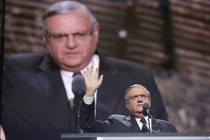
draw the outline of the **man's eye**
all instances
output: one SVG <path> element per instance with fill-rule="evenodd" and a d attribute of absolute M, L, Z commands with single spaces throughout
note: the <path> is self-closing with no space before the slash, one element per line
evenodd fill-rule
<path fill-rule="evenodd" d="M 67 36 L 64 34 L 55 34 L 51 36 L 54 38 L 65 38 Z"/>
<path fill-rule="evenodd" d="M 72 35 L 76 36 L 85 36 L 87 34 L 83 33 L 76 33 Z"/>
<path fill-rule="evenodd" d="M 141 95 L 142 98 L 146 98 L 146 95 Z"/>
<path fill-rule="evenodd" d="M 132 97 L 133 99 L 138 98 L 138 95 L 136 95 Z"/>

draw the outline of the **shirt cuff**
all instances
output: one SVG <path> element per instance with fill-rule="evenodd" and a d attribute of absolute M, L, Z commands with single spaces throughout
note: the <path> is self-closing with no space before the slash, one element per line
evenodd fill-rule
<path fill-rule="evenodd" d="M 84 95 L 83 100 L 85 104 L 89 105 L 93 103 L 94 97 L 95 96 L 88 96 Z"/>

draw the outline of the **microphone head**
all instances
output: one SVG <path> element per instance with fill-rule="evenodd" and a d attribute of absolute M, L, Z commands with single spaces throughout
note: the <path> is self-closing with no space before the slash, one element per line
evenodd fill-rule
<path fill-rule="evenodd" d="M 143 103 L 142 108 L 143 108 L 142 112 L 144 116 L 147 116 L 149 114 L 149 110 L 150 106 L 148 103 Z"/>
<path fill-rule="evenodd" d="M 147 103 L 143 103 L 142 108 L 146 110 L 148 110 L 150 107 L 151 106 Z"/>
<path fill-rule="evenodd" d="M 78 74 L 73 77 L 72 86 L 72 90 L 75 95 L 75 96 L 80 95 L 84 95 L 86 90 L 84 79 L 85 78 L 81 75 L 83 74 Z"/>

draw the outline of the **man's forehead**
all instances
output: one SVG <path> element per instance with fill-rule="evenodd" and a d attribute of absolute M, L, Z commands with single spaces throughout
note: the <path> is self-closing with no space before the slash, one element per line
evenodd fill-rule
<path fill-rule="evenodd" d="M 81 19 L 85 17 L 86 18 L 90 18 L 87 12 L 82 9 L 77 9 L 63 13 L 60 13 L 50 16 L 47 18 L 45 19 L 49 19 L 51 17 L 63 17 L 64 16 L 72 18 L 73 17 L 77 17 L 77 19 L 80 19 L 81 17 Z"/>
<path fill-rule="evenodd" d="M 45 21 L 46 26 L 47 24 L 47 28 L 52 28 L 52 30 L 54 30 L 58 31 L 59 27 L 55 28 L 55 26 L 57 26 L 61 24 L 63 25 L 63 26 L 59 28 L 63 28 L 67 26 L 67 27 L 71 27 L 72 25 L 72 29 L 78 30 L 76 28 L 82 27 L 80 28 L 89 27 L 91 26 L 91 22 L 89 17 L 86 13 L 79 11 L 74 10 L 76 11 L 74 12 L 78 14 L 75 14 L 72 12 L 67 13 L 63 14 L 54 15 L 50 17 L 48 17 Z"/>
<path fill-rule="evenodd" d="M 147 92 L 144 87 L 143 87 L 139 85 L 139 86 L 132 87 L 128 92 L 128 95 L 138 93 L 147 93 Z"/>

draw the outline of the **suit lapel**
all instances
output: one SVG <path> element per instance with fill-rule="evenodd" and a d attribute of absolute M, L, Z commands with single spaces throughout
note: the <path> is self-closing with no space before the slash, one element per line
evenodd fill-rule
<path fill-rule="evenodd" d="M 49 57 L 46 57 L 42 62 L 40 65 L 41 72 L 39 74 L 38 73 L 36 77 L 42 89 L 46 95 L 50 108 L 51 108 L 54 115 L 55 120 L 62 131 L 65 132 L 73 131 L 72 124 L 72 116 L 69 104 L 66 93 L 63 83 L 62 78 L 61 80 L 60 70 L 53 62 Z"/>
<path fill-rule="evenodd" d="M 152 133 L 159 133 L 163 131 L 163 127 L 162 126 L 158 120 L 154 118 L 152 118 Z"/>
<path fill-rule="evenodd" d="M 131 127 L 130 127 L 133 133 L 134 132 L 141 132 L 141 131 L 136 121 L 134 116 L 131 115 L 130 117 Z"/>

